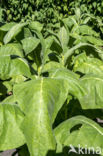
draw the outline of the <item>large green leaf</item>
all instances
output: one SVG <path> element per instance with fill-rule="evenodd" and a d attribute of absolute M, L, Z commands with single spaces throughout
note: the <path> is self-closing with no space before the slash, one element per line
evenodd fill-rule
<path fill-rule="evenodd" d="M 9 56 L 1 56 L 0 59 L 0 79 L 4 80 L 18 75 L 23 75 L 29 77 L 30 77 L 31 74 L 30 71 L 28 63 L 23 59 L 21 58 L 13 58 L 13 59 Z"/>
<path fill-rule="evenodd" d="M 23 113 L 22 113 L 17 105 L 11 104 L 0 104 L 0 151 L 5 150 L 11 149 L 19 147 L 25 143 L 25 139 L 23 134 L 21 130 L 20 131 L 20 127 L 24 117 Z"/>
<path fill-rule="evenodd" d="M 12 40 L 17 34 L 19 34 L 22 29 L 25 25 L 28 25 L 25 23 L 20 23 L 15 25 L 7 32 L 7 33 L 4 38 L 4 43 L 6 44 Z"/>
<path fill-rule="evenodd" d="M 40 41 L 38 41 L 40 40 L 34 37 L 28 37 L 30 38 L 26 38 L 21 41 L 23 46 L 24 52 L 25 50 L 25 55 L 26 55 L 33 51 L 38 45 Z"/>
<path fill-rule="evenodd" d="M 103 128 L 101 127 L 95 122 L 83 116 L 76 116 L 66 121 L 61 124 L 54 130 L 56 138 L 57 144 L 57 153 L 61 152 L 63 148 L 63 147 L 68 146 L 72 147 L 71 150 L 72 153 L 74 148 L 74 152 L 78 152 L 78 149 L 75 148 L 80 146 L 81 148 L 88 149 L 92 147 L 93 147 L 95 151 L 99 148 L 102 156 L 103 154 Z M 82 154 L 81 152 L 80 154 Z"/>
<path fill-rule="evenodd" d="M 61 80 L 46 78 L 42 78 L 37 80 L 32 80 L 28 82 L 23 83 L 14 87 L 14 97 L 18 103 L 22 111 L 25 112 L 26 116 L 23 123 L 22 128 L 24 134 L 28 145 L 31 156 L 45 156 L 50 149 L 55 149 L 55 139 L 52 130 L 52 123 L 53 123 L 58 112 L 66 99 L 68 93 L 68 89 L 66 86 L 65 82 Z"/>
<path fill-rule="evenodd" d="M 0 47 L 0 57 L 3 56 L 16 55 L 22 57 L 23 57 L 23 54 L 21 45 L 17 43 L 10 43 L 12 44 L 7 44 Z"/>
<path fill-rule="evenodd" d="M 69 93 L 70 93 L 78 98 L 82 104 L 81 98 L 82 99 L 86 94 L 86 91 L 81 83 L 77 77 L 77 75 L 71 71 L 70 70 L 57 68 L 58 69 L 53 69 L 48 73 L 50 73 L 50 77 L 55 78 L 59 80 L 60 79 L 65 80 L 65 81 L 67 85 L 65 86 L 69 89 Z"/>
<path fill-rule="evenodd" d="M 100 60 L 96 58 L 90 58 L 85 55 L 85 53 L 83 53 L 79 55 L 75 58 L 74 65 L 74 71 L 78 71 L 82 73 L 87 74 L 94 73 L 92 74 L 102 75 L 103 77 L 103 62 Z"/>
<path fill-rule="evenodd" d="M 87 75 L 81 78 L 81 82 L 84 87 L 86 88 L 87 92 L 87 94 L 83 100 L 84 100 L 84 105 L 82 105 L 83 109 L 96 109 L 103 108 L 103 76 L 95 75 L 94 75 L 90 74 L 92 75 Z"/>

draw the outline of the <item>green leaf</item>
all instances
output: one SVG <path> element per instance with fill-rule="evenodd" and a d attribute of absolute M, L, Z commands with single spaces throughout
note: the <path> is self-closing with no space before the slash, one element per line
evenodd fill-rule
<path fill-rule="evenodd" d="M 16 43 L 9 43 L 11 44 L 7 44 L 0 47 L 0 57 L 3 56 L 17 55 L 18 56 L 23 57 L 23 55 L 22 46 L 20 44 Z"/>
<path fill-rule="evenodd" d="M 80 8 L 75 8 L 75 13 L 78 20 L 79 20 L 81 16 L 81 12 Z"/>
<path fill-rule="evenodd" d="M 74 63 L 74 70 L 75 72 L 78 71 L 85 74 L 90 74 L 90 73 L 94 74 L 101 75 L 103 76 L 103 62 L 100 60 L 96 58 L 90 58 L 85 55 L 85 53 L 83 53 L 79 55 L 75 58 Z"/>
<path fill-rule="evenodd" d="M 13 105 L 11 104 L 16 104 L 15 100 L 13 95 L 9 96 L 2 101 L 1 104 L 10 104 Z"/>
<path fill-rule="evenodd" d="M 6 44 L 12 40 L 17 34 L 19 34 L 23 27 L 27 25 L 26 23 L 21 23 L 14 25 L 7 33 L 4 38 L 4 43 Z"/>
<path fill-rule="evenodd" d="M 86 46 L 86 48 L 90 47 L 95 49 L 97 53 L 101 53 L 101 51 L 93 45 L 92 44 L 84 43 L 80 43 L 76 45 L 68 50 L 67 51 L 64 55 L 64 63 L 65 65 L 69 57 L 70 57 L 76 52 L 74 51 L 81 48 L 85 48 Z"/>
<path fill-rule="evenodd" d="M 10 56 L 1 56 L 0 59 L 0 79 L 5 80 L 18 75 L 23 75 L 29 77 L 30 77 L 31 74 L 30 71 L 29 67 L 27 63 L 24 59 L 20 58 L 10 58 Z"/>
<path fill-rule="evenodd" d="M 69 34 L 67 32 L 66 28 L 64 26 L 60 28 L 58 35 L 60 41 L 63 49 L 64 49 L 65 46 L 68 46 L 69 40 Z"/>
<path fill-rule="evenodd" d="M 15 75 L 17 76 L 13 76 L 11 80 L 11 81 L 14 85 L 16 82 L 17 84 L 23 82 L 27 80 L 29 78 L 24 77 L 26 76 L 20 75 Z"/>
<path fill-rule="evenodd" d="M 11 23 L 7 23 L 0 27 L 0 31 L 2 31 L 6 32 L 10 30 L 15 24 L 16 26 L 16 23 L 14 22 L 9 22 Z"/>
<path fill-rule="evenodd" d="M 98 38 L 91 36 L 82 36 L 81 39 L 82 43 L 83 41 L 86 42 L 96 45 L 94 46 L 102 46 L 103 45 L 103 41 L 99 38 Z"/>
<path fill-rule="evenodd" d="M 98 33 L 91 28 L 90 26 L 86 25 L 82 25 L 78 27 L 77 27 L 76 31 L 74 32 L 79 34 L 82 35 L 88 35 L 91 36 L 89 35 L 99 37 L 99 33 Z"/>
<path fill-rule="evenodd" d="M 35 49 L 39 44 L 40 43 L 39 39 L 38 39 L 34 37 L 28 37 L 30 38 L 26 38 L 21 41 L 23 46 L 24 52 L 25 50 L 25 55 L 26 55 L 33 51 L 34 49 L 35 51 Z"/>
<path fill-rule="evenodd" d="M 63 148 L 63 147 L 72 145 L 76 150 L 77 151 L 76 147 L 78 148 L 80 144 L 80 147 L 85 149 L 85 148 L 89 149 L 87 148 L 93 147 L 95 151 L 95 153 L 99 146 L 99 149 L 101 149 L 101 156 L 103 153 L 103 135 L 103 128 L 101 127 L 95 122 L 83 116 L 76 116 L 66 121 L 61 124 L 54 130 L 56 138 L 57 144 L 57 153 L 61 152 Z M 78 128 L 75 127 L 77 126 Z"/>
<path fill-rule="evenodd" d="M 45 41 L 45 47 L 46 45 L 45 50 L 44 61 L 45 63 L 49 61 L 50 59 L 51 54 L 54 52 L 56 54 L 58 54 L 56 56 L 60 54 L 60 52 L 61 54 L 63 50 L 59 42 L 55 36 L 50 36 L 46 38 Z"/>
<path fill-rule="evenodd" d="M 21 130 L 20 131 L 20 127 L 24 117 L 23 113 L 22 113 L 17 105 L 9 104 L 0 104 L 0 151 L 5 150 L 13 149 L 19 147 L 25 143 L 25 139 L 23 134 Z"/>
<path fill-rule="evenodd" d="M 90 74 L 91 75 L 87 75 L 81 78 L 81 82 L 82 84 L 86 89 L 87 90 L 87 94 L 83 100 L 84 100 L 84 105 L 82 105 L 82 108 L 85 109 L 99 109 L 103 108 L 103 93 L 102 95 L 103 91 L 103 76 Z"/>
<path fill-rule="evenodd" d="M 61 80 L 46 78 L 42 78 L 37 80 L 32 80 L 28 82 L 23 83 L 19 85 L 15 85 L 14 90 L 14 97 L 18 103 L 22 111 L 25 112 L 26 116 L 22 125 L 23 135 L 24 133 L 31 156 L 44 156 L 47 154 L 48 150 L 52 150 L 55 149 L 55 140 L 52 129 L 52 123 L 53 123 L 58 112 L 62 106 L 66 99 L 68 92 L 68 90 L 66 86 L 65 87 L 65 82 Z"/>
<path fill-rule="evenodd" d="M 86 91 L 84 87 L 83 87 L 76 74 L 71 71 L 70 70 L 57 68 L 58 69 L 54 69 L 50 71 L 50 77 L 55 78 L 59 80 L 59 79 L 64 80 L 67 85 L 65 86 L 69 89 L 69 93 L 70 93 L 78 98 L 82 104 L 81 98 L 82 99 L 86 94 Z"/>
<path fill-rule="evenodd" d="M 30 31 L 37 30 L 40 32 L 41 32 L 43 28 L 43 24 L 42 24 L 37 21 L 34 21 L 29 24 L 29 28 L 32 30 Z"/>
<path fill-rule="evenodd" d="M 59 63 L 57 62 L 51 61 L 45 64 L 43 69 L 42 72 L 48 72 L 54 69 L 54 70 L 60 68 L 58 69 L 63 68 L 65 67 L 63 66 Z"/>
<path fill-rule="evenodd" d="M 33 36 L 29 28 L 25 28 L 24 26 L 24 38 L 33 37 Z"/>

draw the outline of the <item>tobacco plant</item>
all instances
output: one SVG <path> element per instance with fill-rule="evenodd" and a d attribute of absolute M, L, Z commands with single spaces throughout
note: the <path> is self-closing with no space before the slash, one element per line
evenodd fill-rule
<path fill-rule="evenodd" d="M 79 143 L 82 148 L 88 147 L 100 148 L 102 152 L 98 155 L 103 155 L 103 127 L 97 123 L 96 118 L 103 118 L 102 112 L 103 104 L 103 61 L 102 63 L 103 55 L 102 46 L 103 42 L 100 38 L 100 35 L 79 18 L 70 15 L 70 17 L 60 21 L 60 26 L 57 33 L 48 30 L 48 35 L 43 37 L 42 31 L 43 25 L 37 22 L 23 23 L 9 23 L 0 27 L 0 151 L 3 151 L 16 148 L 19 155 L 22 156 L 39 156 L 70 155 L 74 153 L 68 153 L 69 149 L 65 151 L 66 147 L 70 147 L 71 145 L 78 148 Z"/>

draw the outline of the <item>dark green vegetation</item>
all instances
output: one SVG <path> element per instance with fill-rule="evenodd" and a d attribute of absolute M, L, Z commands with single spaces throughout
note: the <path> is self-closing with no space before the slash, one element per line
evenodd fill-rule
<path fill-rule="evenodd" d="M 86 14 L 88 15 L 88 19 L 90 19 L 89 24 L 96 28 L 96 31 L 103 31 L 102 29 L 103 13 L 103 4 L 102 0 L 62 0 L 1 0 L 1 2 L 0 4 L 2 9 L 0 11 L 0 21 L 2 21 L 13 22 L 11 21 L 17 22 L 21 21 L 23 22 L 25 21 L 36 20 L 44 24 L 44 27 L 49 28 L 54 28 L 54 24 L 58 22 L 59 20 L 60 19 L 64 17 L 68 17 L 68 15 L 73 15 L 75 11 L 76 8 L 80 8 L 81 14 L 87 13 Z"/>

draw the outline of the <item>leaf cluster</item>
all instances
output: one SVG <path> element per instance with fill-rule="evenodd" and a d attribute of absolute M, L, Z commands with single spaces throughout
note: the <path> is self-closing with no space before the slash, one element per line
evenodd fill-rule
<path fill-rule="evenodd" d="M 29 156 L 40 156 L 61 155 L 68 154 L 68 149 L 65 153 L 65 147 L 72 145 L 77 148 L 78 148 L 79 143 L 83 149 L 87 144 L 87 148 L 92 147 L 100 147 L 102 151 L 101 156 L 103 155 L 103 127 L 97 123 L 96 118 L 103 119 L 103 114 L 102 110 L 103 106 L 103 50 L 102 48 L 103 42 L 100 38 L 100 34 L 95 31 L 89 26 L 87 24 L 87 17 L 83 18 L 80 15 L 80 10 L 77 10 L 77 14 L 64 19 L 60 21 L 58 31 L 56 32 L 49 30 L 47 35 L 43 36 L 43 25 L 36 21 L 34 22 L 8 23 L 0 27 L 0 141 L 0 151 L 16 148 L 20 156 L 26 155 Z"/>

